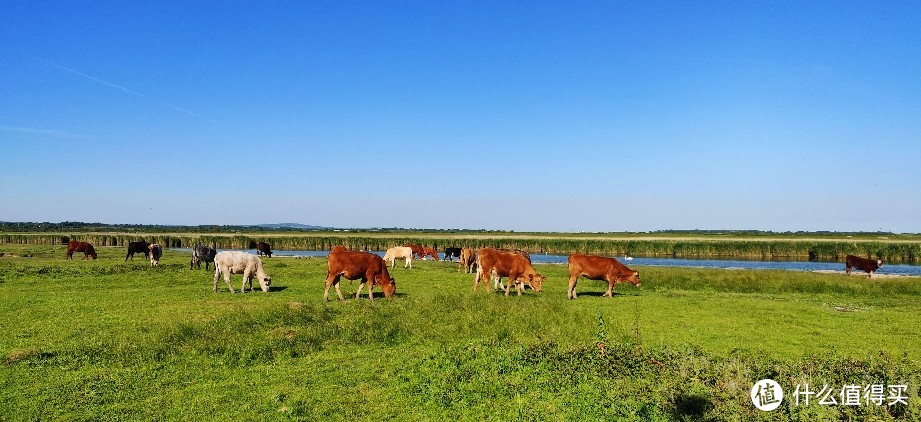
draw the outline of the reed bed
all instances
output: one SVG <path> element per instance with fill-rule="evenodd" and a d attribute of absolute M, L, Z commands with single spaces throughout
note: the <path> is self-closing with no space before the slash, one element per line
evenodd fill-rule
<path fill-rule="evenodd" d="M 858 239 L 823 240 L 770 238 L 746 239 L 694 237 L 684 238 L 636 237 L 614 238 L 597 237 L 591 238 L 516 235 L 504 234 L 472 236 L 433 233 L 348 234 L 329 232 L 278 234 L 237 234 L 157 233 L 146 234 L 126 233 L 0 233 L 0 243 L 30 245 L 60 245 L 72 240 L 86 241 L 98 246 L 126 246 L 129 242 L 143 240 L 170 248 L 190 247 L 198 243 L 210 245 L 223 249 L 253 249 L 258 241 L 269 242 L 275 250 L 329 250 L 334 246 L 341 245 L 350 249 L 382 251 L 392 246 L 412 243 L 439 248 L 465 246 L 475 248 L 485 247 L 522 249 L 532 253 L 560 254 L 581 253 L 614 256 L 626 255 L 652 257 L 831 260 L 842 261 L 847 254 L 892 262 L 915 263 L 921 256 L 921 241 L 914 240 Z"/>

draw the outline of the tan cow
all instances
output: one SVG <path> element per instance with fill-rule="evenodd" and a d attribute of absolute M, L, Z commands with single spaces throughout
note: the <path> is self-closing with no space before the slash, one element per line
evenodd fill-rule
<path fill-rule="evenodd" d="M 473 272 L 476 261 L 476 251 L 473 249 L 468 247 L 464 247 L 461 249 L 459 261 L 460 266 L 464 268 L 465 273 L 469 273 Z"/>
<path fill-rule="evenodd" d="M 392 269 L 395 265 L 395 259 L 405 259 L 404 268 L 412 269 L 413 252 L 411 248 L 403 246 L 398 246 L 387 249 L 383 258 L 384 262 L 389 261 Z"/>
<path fill-rule="evenodd" d="M 396 290 L 395 280 L 389 275 L 386 264 L 380 256 L 371 253 L 337 250 L 331 252 L 328 256 L 328 272 L 325 284 L 324 301 L 328 301 L 329 288 L 334 285 L 340 301 L 344 300 L 339 283 L 340 277 L 344 277 L 349 280 L 361 279 L 355 297 L 357 298 L 365 284 L 368 284 L 368 291 L 369 299 L 373 300 L 373 288 L 376 284 L 380 286 L 386 298 L 391 298 Z"/>
<path fill-rule="evenodd" d="M 567 297 L 570 299 L 575 299 L 577 295 L 575 290 L 578 278 L 583 276 L 591 280 L 603 280 L 608 282 L 608 291 L 602 296 L 613 297 L 612 287 L 618 282 L 630 282 L 636 287 L 640 286 L 640 279 L 638 271 L 634 271 L 625 266 L 613 258 L 598 256 L 579 254 L 571 254 L 568 259 L 569 279 L 569 285 Z"/>
<path fill-rule="evenodd" d="M 223 274 L 225 282 L 231 293 L 235 293 L 231 283 L 231 274 L 243 274 L 243 279 L 241 285 L 241 291 L 245 294 L 247 281 L 251 289 L 249 290 L 254 291 L 251 280 L 255 277 L 259 279 L 262 292 L 268 292 L 270 288 L 272 280 L 266 273 L 259 257 L 255 255 L 239 251 L 223 251 L 216 254 L 214 259 L 215 269 L 213 284 L 213 291 L 216 293 L 219 275 Z"/>
<path fill-rule="evenodd" d="M 512 285 L 515 285 L 518 296 L 522 294 L 524 283 L 529 284 L 535 291 L 540 292 L 545 278 L 534 270 L 529 260 L 521 255 L 489 248 L 482 248 L 477 251 L 477 270 L 473 288 L 474 292 L 485 274 L 495 279 L 494 290 L 501 281 L 501 277 L 508 277 L 509 283 L 504 289 L 506 297 L 508 296 Z M 484 281 L 488 287 L 488 280 Z"/>

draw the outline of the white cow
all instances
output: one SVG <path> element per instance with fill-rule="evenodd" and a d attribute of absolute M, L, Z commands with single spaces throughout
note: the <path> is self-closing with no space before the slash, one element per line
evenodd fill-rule
<path fill-rule="evenodd" d="M 241 285 L 241 291 L 245 293 L 247 281 L 249 283 L 251 291 L 254 291 L 252 284 L 252 278 L 257 277 L 263 292 L 268 292 L 271 285 L 271 277 L 266 274 L 262 262 L 258 256 L 246 252 L 234 251 L 223 251 L 216 254 L 214 259 L 215 269 L 213 284 L 213 291 L 217 291 L 218 278 L 222 272 L 225 281 L 231 293 L 235 293 L 231 283 L 231 274 L 243 274 L 243 279 Z"/>
<path fill-rule="evenodd" d="M 162 249 L 161 245 L 157 244 L 150 244 L 148 247 L 148 256 L 152 267 L 153 266 L 157 266 L 160 259 L 162 255 Z"/>
<path fill-rule="evenodd" d="M 408 267 L 408 268 L 412 269 L 412 265 L 413 253 L 412 248 L 399 246 L 397 247 L 392 247 L 387 250 L 383 258 L 384 262 L 389 260 L 391 264 L 392 269 L 395 265 L 395 260 L 399 258 L 400 259 L 405 259 L 404 269 Z"/>

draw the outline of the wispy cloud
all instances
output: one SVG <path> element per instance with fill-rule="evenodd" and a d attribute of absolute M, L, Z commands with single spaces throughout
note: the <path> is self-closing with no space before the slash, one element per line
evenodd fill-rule
<path fill-rule="evenodd" d="M 0 131 L 15 132 L 31 134 L 52 136 L 86 138 L 95 138 L 92 136 L 76 134 L 63 131 L 50 129 L 45 129 L 22 127 L 17 127 L 0 125 Z"/>
<path fill-rule="evenodd" d="M 48 65 L 82 77 L 132 95 L 154 101 L 157 101 L 173 109 L 192 116 L 197 116 L 195 113 L 189 110 L 164 101 L 158 100 L 148 95 L 108 81 L 103 80 L 71 68 L 63 66 L 59 64 L 38 58 L 36 59 Z"/>

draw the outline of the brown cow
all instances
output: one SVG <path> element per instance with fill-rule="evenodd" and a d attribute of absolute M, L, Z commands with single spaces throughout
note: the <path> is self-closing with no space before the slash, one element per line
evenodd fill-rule
<path fill-rule="evenodd" d="M 386 264 L 380 256 L 371 253 L 337 250 L 331 252 L 328 256 L 328 272 L 325 284 L 324 301 L 328 301 L 328 295 L 330 287 L 335 285 L 336 292 L 340 300 L 344 300 L 339 284 L 340 277 L 344 276 L 348 280 L 361 280 L 355 295 L 357 299 L 363 287 L 367 282 L 369 299 L 373 300 L 373 289 L 374 285 L 380 285 L 386 298 L 391 298 L 396 290 L 395 280 L 389 275 Z"/>
<path fill-rule="evenodd" d="M 866 272 L 868 274 L 868 278 L 872 278 L 872 274 L 883 265 L 883 261 L 879 259 L 875 261 L 851 255 L 846 255 L 846 274 L 850 276 L 852 267 Z"/>
<path fill-rule="evenodd" d="M 502 277 L 508 277 L 510 283 L 504 287 L 505 295 L 508 296 L 512 285 L 514 284 L 518 295 L 522 294 L 524 283 L 529 284 L 535 291 L 540 292 L 545 278 L 534 270 L 529 260 L 521 255 L 502 251 L 490 248 L 482 248 L 477 251 L 477 270 L 473 290 L 476 290 L 484 274 L 488 274 L 490 279 L 495 277 L 494 290 L 500 284 Z"/>
<path fill-rule="evenodd" d="M 66 259 L 73 259 L 72 257 L 74 252 L 84 252 L 84 260 L 91 256 L 93 260 L 97 259 L 97 254 L 92 245 L 87 242 L 81 242 L 72 240 L 68 242 L 68 247 L 66 255 Z"/>
<path fill-rule="evenodd" d="M 466 273 L 472 273 L 476 264 L 476 252 L 474 249 L 467 247 L 463 247 L 460 253 L 459 263 L 464 269 Z"/>
<path fill-rule="evenodd" d="M 579 254 L 571 254 L 568 259 L 569 277 L 568 299 L 575 299 L 577 295 L 575 289 L 579 277 L 583 276 L 591 280 L 603 280 L 608 282 L 608 291 L 602 296 L 613 297 L 612 287 L 618 282 L 630 282 L 636 287 L 640 286 L 640 279 L 638 271 L 634 271 L 625 266 L 613 258 Z"/>
<path fill-rule="evenodd" d="M 424 255 L 424 250 L 422 246 L 415 244 L 408 243 L 403 245 L 406 247 L 410 247 L 413 250 L 414 258 L 421 259 Z"/>
<path fill-rule="evenodd" d="M 438 253 L 436 248 L 424 247 L 423 248 L 423 254 L 424 254 L 423 258 L 426 256 L 432 256 L 435 261 L 439 261 L 439 258 Z"/>
<path fill-rule="evenodd" d="M 271 257 L 273 252 L 271 250 L 271 245 L 267 243 L 263 242 L 258 242 L 256 246 L 257 252 L 257 256 L 261 256 L 264 255 L 268 257 Z"/>

